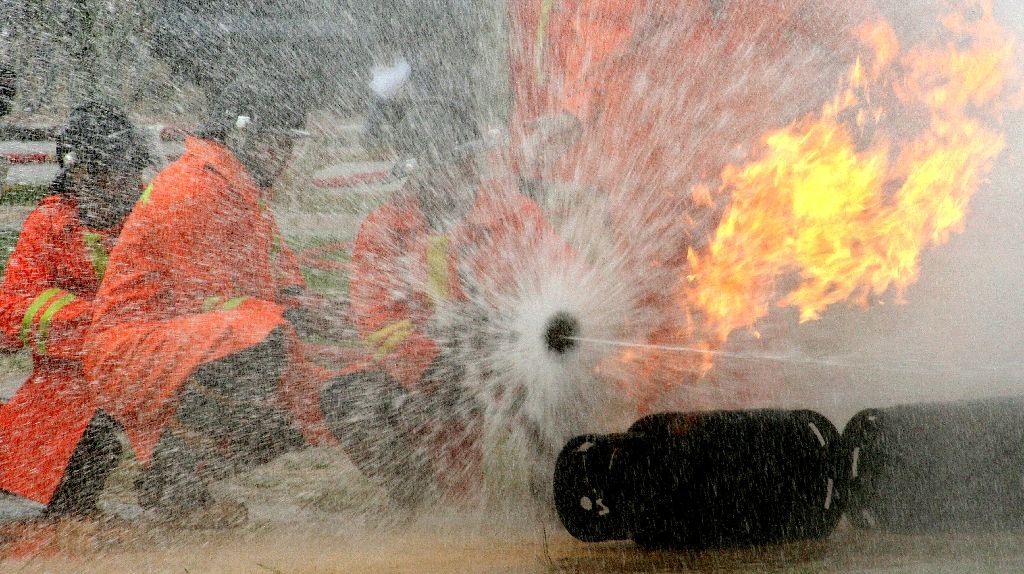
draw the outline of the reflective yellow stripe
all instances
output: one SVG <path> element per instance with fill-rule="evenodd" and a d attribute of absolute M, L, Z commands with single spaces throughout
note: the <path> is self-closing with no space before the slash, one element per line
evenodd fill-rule
<path fill-rule="evenodd" d="M 277 268 L 280 257 L 283 250 L 284 242 L 283 238 L 279 232 L 273 232 L 271 239 L 270 252 L 269 254 L 271 267 L 275 269 Z"/>
<path fill-rule="evenodd" d="M 154 188 L 153 183 L 150 183 L 145 189 L 141 195 L 139 201 L 144 204 L 148 203 L 150 199 L 153 189 Z"/>
<path fill-rule="evenodd" d="M 209 312 L 215 310 L 213 309 L 224 310 L 234 310 L 250 298 L 247 296 L 240 296 L 225 300 L 225 297 L 221 296 L 212 296 L 204 299 L 202 306 L 202 312 Z"/>
<path fill-rule="evenodd" d="M 109 254 L 102 242 L 103 238 L 101 234 L 90 232 L 84 232 L 84 241 L 90 253 L 90 256 L 94 270 L 98 279 L 102 281 L 109 261 Z"/>
<path fill-rule="evenodd" d="M 412 321 L 407 319 L 389 324 L 381 329 L 370 334 L 366 338 L 371 344 L 378 346 L 374 356 L 375 360 L 380 360 L 389 354 L 404 340 L 412 333 L 413 329 Z"/>
<path fill-rule="evenodd" d="M 204 299 L 202 306 L 202 311 L 207 312 L 211 311 L 220 304 L 224 297 L 216 296 L 212 296 Z"/>
<path fill-rule="evenodd" d="M 412 333 L 412 326 L 410 321 L 406 320 L 394 324 L 386 328 L 389 332 L 382 342 L 380 342 L 377 350 L 374 356 L 375 360 L 381 360 L 389 354 Z M 373 334 L 377 336 L 383 329 Z"/>
<path fill-rule="evenodd" d="M 436 300 L 446 299 L 449 295 L 449 265 L 448 256 L 449 240 L 447 236 L 441 235 L 435 235 L 428 238 L 427 263 L 428 283 Z"/>
<path fill-rule="evenodd" d="M 221 307 L 222 310 L 232 310 L 236 308 L 250 298 L 246 296 L 239 297 L 233 298 L 225 302 Z"/>
<path fill-rule="evenodd" d="M 411 320 L 407 319 L 406 320 L 398 321 L 390 324 L 366 336 L 366 339 L 373 344 L 379 344 L 388 338 L 389 338 L 393 331 L 400 330 L 407 330 L 411 332 L 412 328 Z"/>
<path fill-rule="evenodd" d="M 49 306 L 40 319 L 37 340 L 37 347 L 39 354 L 46 354 L 46 342 L 51 321 L 53 317 L 57 312 L 76 298 L 73 294 L 67 293 Z"/>
<path fill-rule="evenodd" d="M 375 360 L 381 360 L 389 354 L 403 341 L 411 334 L 411 331 L 403 331 L 395 333 L 384 342 L 378 349 L 374 356 Z"/>
<path fill-rule="evenodd" d="M 536 36 L 535 41 L 535 51 L 534 53 L 536 69 L 535 70 L 537 83 L 543 83 L 545 76 L 544 67 L 544 58 L 545 38 L 550 19 L 551 12 L 553 8 L 554 0 L 543 0 L 540 11 Z"/>
<path fill-rule="evenodd" d="M 50 288 L 45 291 L 36 298 L 27 309 L 23 317 L 20 333 L 20 337 L 23 344 L 27 346 L 29 343 L 29 335 L 33 320 L 36 314 L 49 300 L 62 291 L 60 288 Z"/>

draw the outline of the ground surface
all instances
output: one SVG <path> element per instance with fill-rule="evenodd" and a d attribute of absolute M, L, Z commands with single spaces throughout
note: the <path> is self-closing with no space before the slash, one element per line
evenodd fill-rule
<path fill-rule="evenodd" d="M 503 529 L 483 524 L 479 517 L 437 517 L 409 527 L 369 526 L 364 516 L 342 513 L 318 520 L 297 522 L 257 522 L 239 530 L 214 533 L 173 531 L 114 521 L 29 524 L 6 529 L 2 567 L 21 572 L 196 572 L 379 573 L 383 572 L 505 574 L 659 572 L 865 572 L 906 573 L 1024 572 L 1024 557 L 1020 551 L 1022 535 L 995 535 L 909 537 L 860 532 L 843 526 L 828 540 L 752 549 L 687 552 L 644 551 L 627 542 L 584 545 L 553 528 L 545 534 L 541 529 Z"/>

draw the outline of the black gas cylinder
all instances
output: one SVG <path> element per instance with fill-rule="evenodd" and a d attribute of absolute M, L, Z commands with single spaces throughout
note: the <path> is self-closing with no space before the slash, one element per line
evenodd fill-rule
<path fill-rule="evenodd" d="M 852 418 L 843 433 L 850 479 L 848 517 L 858 527 L 909 533 L 1019 529 L 1024 527 L 1024 398 L 1003 398 L 956 403 L 908 405 L 862 411 Z"/>
<path fill-rule="evenodd" d="M 625 433 L 577 436 L 566 445 L 557 460 L 554 481 L 555 504 L 559 517 L 572 536 L 585 541 L 632 539 L 643 546 L 699 548 L 755 545 L 824 537 L 833 530 L 842 512 L 843 470 L 840 434 L 827 418 L 811 411 L 753 410 L 655 414 L 639 420 Z"/>

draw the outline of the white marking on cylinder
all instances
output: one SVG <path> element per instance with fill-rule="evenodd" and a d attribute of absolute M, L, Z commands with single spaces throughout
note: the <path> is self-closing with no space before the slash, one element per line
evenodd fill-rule
<path fill-rule="evenodd" d="M 833 479 L 829 478 L 827 482 L 827 492 L 824 507 L 825 510 L 829 510 L 832 502 L 834 483 Z"/>
<path fill-rule="evenodd" d="M 822 434 L 818 428 L 814 423 L 808 423 L 808 425 L 821 444 L 821 446 L 826 446 L 826 441 Z"/>
<path fill-rule="evenodd" d="M 854 447 L 852 455 L 851 478 L 857 478 L 858 474 L 859 455 L 860 451 L 860 447 Z"/>
<path fill-rule="evenodd" d="M 610 513 L 612 511 L 608 507 L 604 505 L 602 499 L 596 499 L 596 503 L 600 509 L 598 512 L 598 516 L 604 516 Z"/>
<path fill-rule="evenodd" d="M 590 498 L 584 495 L 580 500 L 580 505 L 585 511 L 589 511 L 593 509 L 593 504 Z"/>
<path fill-rule="evenodd" d="M 575 452 L 585 452 L 595 445 L 593 444 L 596 444 L 590 441 L 587 441 L 582 444 L 577 448 Z"/>

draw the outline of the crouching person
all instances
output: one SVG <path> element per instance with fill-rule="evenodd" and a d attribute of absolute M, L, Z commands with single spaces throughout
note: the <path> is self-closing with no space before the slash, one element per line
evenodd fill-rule
<path fill-rule="evenodd" d="M 418 170 L 390 200 L 368 216 L 360 226 L 353 252 L 350 292 L 353 320 L 372 357 L 362 369 L 356 369 L 326 386 L 321 394 L 324 414 L 339 443 L 360 470 L 388 490 L 394 509 L 404 513 L 437 500 L 464 502 L 478 496 L 483 482 L 483 454 L 484 410 L 474 389 L 468 386 L 459 352 L 486 326 L 475 325 L 455 334 L 444 324 L 443 317 L 473 317 L 473 309 L 487 298 L 468 291 L 474 286 L 495 281 L 495 292 L 515 289 L 515 277 L 505 272 L 512 262 L 539 251 L 540 243 L 561 245 L 535 203 L 518 191 L 507 171 L 495 170 L 501 178 L 481 173 L 473 129 L 463 130 L 450 117 L 458 111 L 440 105 L 422 114 L 409 132 L 419 131 L 417 156 Z"/>
<path fill-rule="evenodd" d="M 83 342 L 92 317 L 96 294 L 105 273 L 108 254 L 116 241 L 123 221 L 142 192 L 142 172 L 149 160 L 143 140 L 122 110 L 109 102 L 94 101 L 74 108 L 57 144 L 61 171 L 51 186 L 51 192 L 27 218 L 7 266 L 0 292 L 0 327 L 6 346 L 30 348 L 33 360 L 33 373 L 8 403 L 0 407 L 0 489 L 46 504 L 48 513 L 83 515 L 94 513 L 106 477 L 117 463 L 121 449 L 112 420 L 97 408 L 86 385 L 82 362 Z"/>
<path fill-rule="evenodd" d="M 84 365 L 96 392 L 95 403 L 122 426 L 144 469 L 137 483 L 140 503 L 159 519 L 186 526 L 211 527 L 238 525 L 247 515 L 241 503 L 212 499 L 210 482 L 330 436 L 320 416 L 317 384 L 327 376 L 305 363 L 290 320 L 302 313 L 295 295 L 303 290 L 302 278 L 267 206 L 272 182 L 282 172 L 305 112 L 282 101 L 281 93 L 262 83 L 240 81 L 224 90 L 212 120 L 200 137 L 188 137 L 184 155 L 159 174 L 139 199 L 110 258 L 106 279 L 97 295 L 93 325 Z"/>

